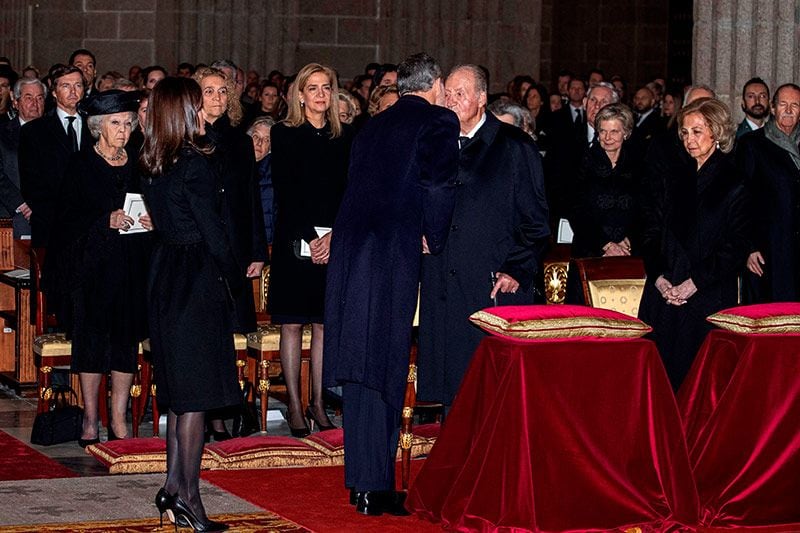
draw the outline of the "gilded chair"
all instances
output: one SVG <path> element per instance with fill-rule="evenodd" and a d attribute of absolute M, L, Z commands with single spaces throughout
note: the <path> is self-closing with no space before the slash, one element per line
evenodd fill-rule
<path fill-rule="evenodd" d="M 594 307 L 617 311 L 635 317 L 637 316 L 646 277 L 643 261 L 640 257 L 618 257 L 586 258 L 574 260 L 576 269 L 587 305 Z"/>

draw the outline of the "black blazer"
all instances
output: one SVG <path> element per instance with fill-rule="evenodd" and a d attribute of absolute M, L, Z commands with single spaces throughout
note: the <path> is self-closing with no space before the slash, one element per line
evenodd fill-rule
<path fill-rule="evenodd" d="M 405 95 L 393 106 L 368 121 L 353 143 L 348 185 L 333 228 L 327 283 L 325 318 L 324 383 L 331 385 L 347 381 L 361 384 L 383 393 L 384 400 L 398 410 L 402 407 L 408 367 L 414 310 L 417 300 L 421 254 L 421 239 L 424 234 L 433 254 L 441 251 L 447 236 L 453 204 L 453 179 L 456 175 L 458 152 L 458 120 L 453 112 L 431 104 L 417 96 Z"/>
<path fill-rule="evenodd" d="M 19 163 L 22 196 L 32 210 L 31 222 L 32 232 L 32 247 L 46 247 L 50 238 L 51 227 L 55 217 L 61 187 L 68 160 L 72 154 L 69 138 L 56 113 L 53 109 L 49 114 L 25 124 L 20 130 Z M 84 119 L 82 124 L 80 145 L 81 149 L 91 149 L 94 143 Z"/>
<path fill-rule="evenodd" d="M 19 171 L 17 154 L 18 150 L 20 125 L 17 117 L 0 125 L 0 217 L 9 218 L 15 216 L 15 211 L 24 201 L 20 191 Z"/>

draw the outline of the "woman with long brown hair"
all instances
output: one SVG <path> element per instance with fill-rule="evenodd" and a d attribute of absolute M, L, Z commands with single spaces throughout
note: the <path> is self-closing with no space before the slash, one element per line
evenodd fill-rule
<path fill-rule="evenodd" d="M 176 523 L 188 523 L 195 531 L 223 531 L 227 525 L 208 520 L 198 491 L 206 411 L 238 404 L 239 396 L 233 341 L 233 297 L 242 287 L 242 275 L 237 265 L 220 215 L 216 198 L 216 176 L 207 157 L 210 150 L 197 145 L 204 132 L 201 89 L 194 80 L 170 77 L 160 81 L 153 89 L 140 162 L 144 175 L 145 197 L 157 235 L 148 283 L 148 311 L 150 322 L 150 338 L 160 406 L 167 411 L 167 479 L 154 500 L 161 514 L 170 510 Z"/>
<path fill-rule="evenodd" d="M 333 105 L 332 98 L 338 91 L 336 76 L 331 68 L 313 63 L 302 68 L 291 88 L 290 108 L 286 120 L 274 126 L 271 131 L 272 151 L 272 175 L 277 215 L 272 253 L 268 306 L 273 323 L 281 325 L 280 354 L 289 400 L 287 421 L 293 436 L 302 437 L 309 435 L 306 417 L 323 429 L 334 428 L 324 409 L 322 394 L 322 364 L 323 324 L 326 266 L 329 258 L 331 234 L 324 232 L 332 227 L 345 187 L 352 136 L 350 126 L 340 122 L 337 105 Z M 312 403 L 304 414 L 301 408 L 299 377 L 302 325 L 312 323 L 311 361 L 312 379 Z"/>

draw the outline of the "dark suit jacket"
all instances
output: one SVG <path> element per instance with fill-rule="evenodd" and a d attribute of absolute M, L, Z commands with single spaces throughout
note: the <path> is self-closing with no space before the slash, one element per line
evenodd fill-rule
<path fill-rule="evenodd" d="M 753 216 L 753 222 L 750 226 L 748 252 L 760 251 L 764 258 L 764 276 L 760 278 L 748 273 L 748 301 L 800 301 L 800 172 L 787 152 L 767 138 L 763 128 L 740 137 L 737 147 L 737 166 L 743 173 L 749 211 Z"/>
<path fill-rule="evenodd" d="M 533 141 L 517 128 L 502 123 L 487 112 L 486 122 L 460 152 L 455 205 L 450 235 L 442 253 L 437 256 L 425 256 L 423 260 L 420 318 L 419 373 L 419 398 L 451 403 L 474 351 L 484 334 L 467 320 L 471 313 L 492 305 L 490 274 L 498 272 L 508 274 L 521 284 L 516 294 L 499 294 L 498 305 L 530 304 L 534 302 L 534 280 L 549 237 L 548 217 L 540 155 Z"/>
<path fill-rule="evenodd" d="M 567 218 L 572 201 L 571 194 L 582 162 L 588 150 L 586 117 L 584 109 L 582 123 L 577 129 L 573 121 L 570 107 L 566 105 L 554 114 L 550 145 L 544 160 L 545 188 L 550 214 L 551 226 L 556 228 L 559 218 Z"/>
<path fill-rule="evenodd" d="M 22 196 L 32 210 L 31 222 L 32 232 L 32 247 L 46 247 L 57 207 L 59 195 L 67 163 L 72 153 L 68 137 L 55 111 L 53 109 L 49 114 L 25 124 L 20 131 L 19 158 L 20 180 Z M 94 142 L 84 121 L 82 125 L 80 145 L 82 149 L 91 149 Z"/>
<path fill-rule="evenodd" d="M 329 385 L 345 382 L 355 382 L 383 393 L 384 400 L 399 411 L 402 406 L 411 344 L 412 323 L 418 290 L 422 235 L 426 236 L 431 253 L 441 252 L 447 236 L 453 204 L 453 179 L 457 171 L 459 126 L 455 113 L 408 94 L 390 108 L 369 120 L 356 138 L 352 148 L 348 186 L 332 231 L 331 255 L 328 270 L 325 317 L 324 382 Z"/>
<path fill-rule="evenodd" d="M 15 239 L 24 234 L 30 234 L 30 228 L 24 217 L 15 211 L 24 201 L 20 191 L 20 183 L 17 152 L 18 150 L 20 125 L 17 117 L 0 125 L 0 218 L 13 218 L 14 232 Z"/>
<path fill-rule="evenodd" d="M 635 127 L 633 131 L 630 139 L 632 147 L 639 150 L 643 156 L 653 138 L 661 133 L 665 128 L 664 122 L 659 113 L 658 109 L 654 109 L 644 120 L 640 125 Z"/>

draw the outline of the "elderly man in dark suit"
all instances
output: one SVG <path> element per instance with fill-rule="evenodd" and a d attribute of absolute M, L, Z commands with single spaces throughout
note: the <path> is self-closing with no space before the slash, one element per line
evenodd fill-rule
<path fill-rule="evenodd" d="M 20 129 L 19 164 L 22 196 L 31 208 L 32 243 L 33 247 L 46 247 L 50 238 L 51 226 L 58 204 L 59 194 L 66 165 L 72 153 L 93 144 L 88 128 L 77 112 L 77 105 L 84 93 L 84 83 L 82 71 L 75 66 L 63 66 L 55 69 L 52 74 L 55 109 L 44 116 L 27 124 Z"/>
<path fill-rule="evenodd" d="M 540 155 L 534 142 L 518 128 L 502 123 L 485 110 L 487 86 L 483 71 L 474 65 L 461 65 L 452 70 L 445 83 L 447 104 L 459 117 L 461 135 L 459 170 L 456 182 L 456 201 L 448 240 L 441 255 L 424 257 L 422 273 L 418 373 L 420 399 L 451 404 L 474 352 L 484 335 L 467 318 L 476 311 L 494 305 L 534 304 L 535 280 L 549 237 L 548 214 Z"/>
<path fill-rule="evenodd" d="M 453 112 L 433 104 L 444 102 L 441 71 L 434 59 L 422 53 L 407 58 L 398 68 L 398 89 L 401 96 L 396 104 L 369 121 L 353 143 L 348 186 L 332 231 L 330 262 L 328 268 L 325 317 L 324 379 L 327 386 L 343 384 L 345 457 L 345 485 L 351 489 L 351 499 L 359 513 L 377 515 L 384 513 L 407 514 L 403 506 L 404 494 L 395 492 L 395 459 L 398 442 L 400 417 L 406 383 L 422 250 L 426 247 L 432 254 L 441 251 L 447 236 L 453 204 L 453 184 L 458 162 L 458 122 Z"/>
<path fill-rule="evenodd" d="M 45 85 L 37 79 L 24 78 L 17 81 L 14 87 L 12 95 L 13 105 L 17 112 L 16 117 L 0 126 L 0 217 L 13 217 L 14 238 L 20 238 L 24 235 L 30 236 L 31 231 L 28 221 L 31 216 L 31 209 L 22 197 L 20 190 L 20 180 L 18 162 L 18 153 L 20 130 L 21 126 L 42 116 L 44 109 L 44 103 L 47 91 Z"/>

